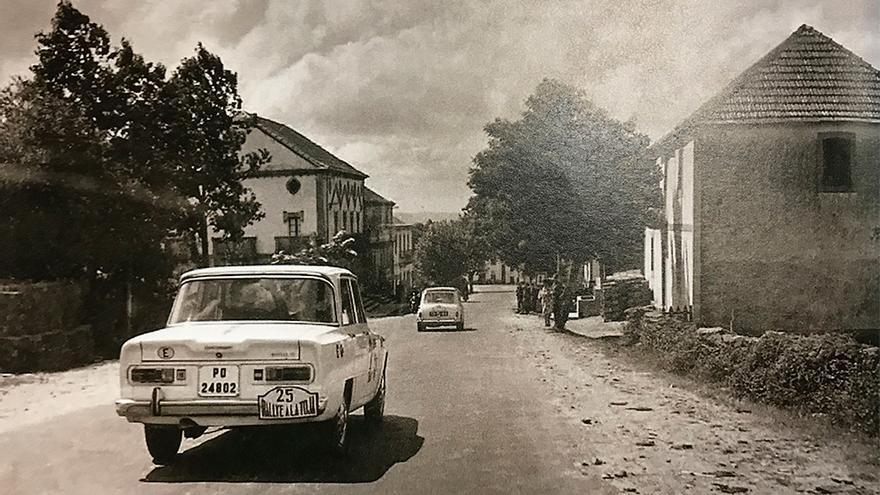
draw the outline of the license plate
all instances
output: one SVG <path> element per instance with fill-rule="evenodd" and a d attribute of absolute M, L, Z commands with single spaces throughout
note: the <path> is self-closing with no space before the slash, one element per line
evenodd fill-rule
<path fill-rule="evenodd" d="M 274 387 L 265 394 L 258 397 L 260 419 L 286 419 L 318 416 L 317 406 L 318 394 L 310 392 L 302 388 L 293 386 Z"/>
<path fill-rule="evenodd" d="M 448 311 L 431 311 L 430 313 L 429 311 L 429 316 L 448 316 Z"/>
<path fill-rule="evenodd" d="M 239 395 L 239 370 L 238 366 L 200 366 L 198 373 L 198 395 L 205 397 L 233 397 Z"/>

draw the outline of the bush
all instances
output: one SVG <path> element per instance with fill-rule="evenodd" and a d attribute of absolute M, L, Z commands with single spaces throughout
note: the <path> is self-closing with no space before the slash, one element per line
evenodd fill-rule
<path fill-rule="evenodd" d="M 696 329 L 692 323 L 684 322 L 647 308 L 634 308 L 627 311 L 627 322 L 624 328 L 625 342 L 636 343 L 656 354 L 669 369 L 678 373 L 695 375 L 723 383 L 739 396 L 794 410 L 803 414 L 822 414 L 841 424 L 876 435 L 880 432 L 880 349 L 858 343 L 848 335 L 836 334 L 799 335 L 769 331 L 758 338 L 732 334 L 721 329 Z"/>

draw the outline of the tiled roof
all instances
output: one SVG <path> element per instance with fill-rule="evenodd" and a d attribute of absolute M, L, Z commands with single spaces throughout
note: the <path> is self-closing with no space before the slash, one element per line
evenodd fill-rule
<path fill-rule="evenodd" d="M 848 120 L 880 122 L 880 72 L 855 54 L 810 26 L 802 25 L 782 43 L 735 79 L 727 88 L 697 111 L 695 117 L 702 122 L 717 123 L 754 123 L 788 121 L 827 121 Z"/>
<path fill-rule="evenodd" d="M 383 197 L 374 191 L 367 187 L 364 187 L 364 203 L 383 204 L 387 204 L 394 205 L 394 202 Z"/>
<path fill-rule="evenodd" d="M 254 120 L 254 126 L 261 130 L 281 144 L 319 169 L 330 170 L 341 174 L 364 178 L 369 177 L 293 129 L 285 125 L 257 115 L 251 115 Z"/>

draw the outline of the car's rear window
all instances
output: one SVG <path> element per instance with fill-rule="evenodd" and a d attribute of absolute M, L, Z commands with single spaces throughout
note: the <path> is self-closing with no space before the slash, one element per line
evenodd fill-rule
<path fill-rule="evenodd" d="M 264 320 L 336 324 L 333 287 L 327 282 L 318 278 L 294 277 L 256 277 L 252 278 L 229 278 L 194 280 L 185 282 L 181 287 L 175 300 L 168 324 L 196 321 Z"/>
<path fill-rule="evenodd" d="M 424 298 L 425 303 L 433 303 L 456 304 L 456 296 L 455 292 L 451 291 L 426 291 Z"/>

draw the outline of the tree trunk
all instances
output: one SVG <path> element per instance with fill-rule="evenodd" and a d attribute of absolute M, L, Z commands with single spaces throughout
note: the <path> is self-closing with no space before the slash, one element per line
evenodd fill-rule
<path fill-rule="evenodd" d="M 208 227 L 207 219 L 205 217 L 201 217 L 199 221 L 199 235 L 201 251 L 200 256 L 200 265 L 204 267 L 209 265 L 209 250 Z"/>

